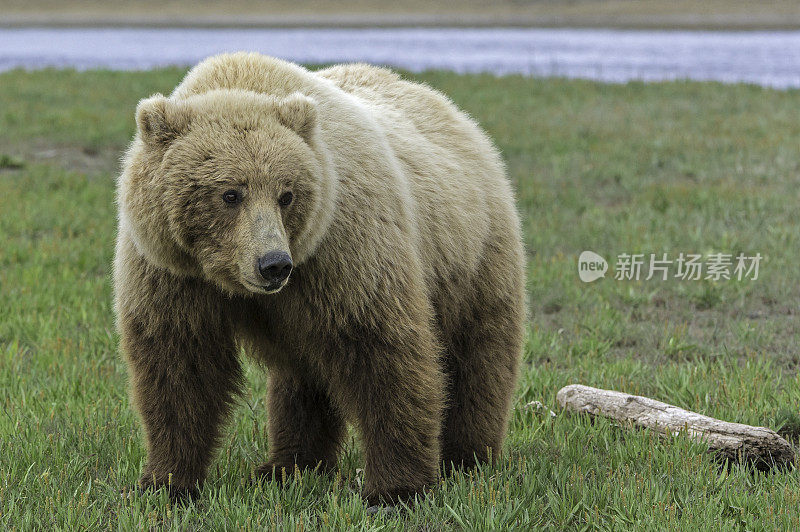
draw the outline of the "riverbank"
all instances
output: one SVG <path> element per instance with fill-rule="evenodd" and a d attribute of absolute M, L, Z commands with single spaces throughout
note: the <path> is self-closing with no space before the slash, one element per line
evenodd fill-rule
<path fill-rule="evenodd" d="M 741 0 L 707 0 L 703 1 L 623 0 L 600 1 L 594 0 L 516 2 L 512 0 L 500 0 L 487 9 L 485 2 L 471 0 L 455 3 L 402 0 L 395 2 L 372 0 L 347 0 L 339 2 L 274 0 L 263 2 L 252 0 L 234 0 L 223 3 L 206 2 L 198 3 L 181 0 L 158 2 L 147 0 L 122 3 L 92 1 L 77 3 L 34 0 L 27 2 L 8 0 L 0 17 L 0 27 L 226 27 L 249 28 L 278 27 L 492 27 L 590 27 L 660 29 L 688 29 L 775 30 L 800 28 L 800 5 L 794 1 L 749 2 Z"/>

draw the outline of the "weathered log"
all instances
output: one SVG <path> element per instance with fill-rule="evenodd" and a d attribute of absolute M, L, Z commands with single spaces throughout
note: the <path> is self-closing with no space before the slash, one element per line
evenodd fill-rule
<path fill-rule="evenodd" d="M 595 416 L 603 416 L 634 425 L 651 429 L 665 435 L 687 434 L 692 439 L 706 443 L 713 452 L 726 461 L 750 463 L 760 470 L 790 466 L 795 458 L 791 444 L 771 429 L 723 421 L 679 408 L 650 398 L 574 384 L 562 388 L 557 395 L 557 401 L 562 408 Z"/>

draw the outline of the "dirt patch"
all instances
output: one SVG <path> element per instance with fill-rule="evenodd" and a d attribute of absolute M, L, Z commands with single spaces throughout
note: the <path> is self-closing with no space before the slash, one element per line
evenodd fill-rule
<path fill-rule="evenodd" d="M 96 148 L 84 146 L 66 145 L 58 145 L 42 142 L 35 142 L 12 148 L 7 155 L 10 159 L 19 163 L 15 169 L 32 164 L 46 164 L 60 167 L 66 170 L 91 175 L 116 175 L 119 171 L 123 149 L 108 147 Z"/>

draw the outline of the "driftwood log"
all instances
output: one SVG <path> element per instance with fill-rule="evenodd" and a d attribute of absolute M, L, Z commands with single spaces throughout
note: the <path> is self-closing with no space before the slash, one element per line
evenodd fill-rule
<path fill-rule="evenodd" d="M 760 470 L 766 470 L 776 467 L 788 467 L 793 463 L 794 451 L 788 442 L 771 429 L 723 421 L 686 410 L 649 398 L 574 384 L 562 388 L 557 395 L 558 405 L 567 410 L 612 418 L 621 422 L 651 429 L 665 435 L 676 435 L 684 432 L 692 439 L 706 443 L 713 452 L 726 461 L 750 463 Z"/>

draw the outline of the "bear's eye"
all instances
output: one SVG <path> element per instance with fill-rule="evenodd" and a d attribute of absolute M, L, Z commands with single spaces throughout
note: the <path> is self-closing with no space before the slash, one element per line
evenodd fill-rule
<path fill-rule="evenodd" d="M 284 193 L 279 197 L 278 202 L 281 207 L 285 207 L 291 204 L 293 200 L 293 193 L 289 191 L 288 191 Z"/>
<path fill-rule="evenodd" d="M 234 204 L 239 202 L 241 198 L 239 192 L 233 189 L 225 191 L 222 196 L 225 203 L 230 204 Z"/>

